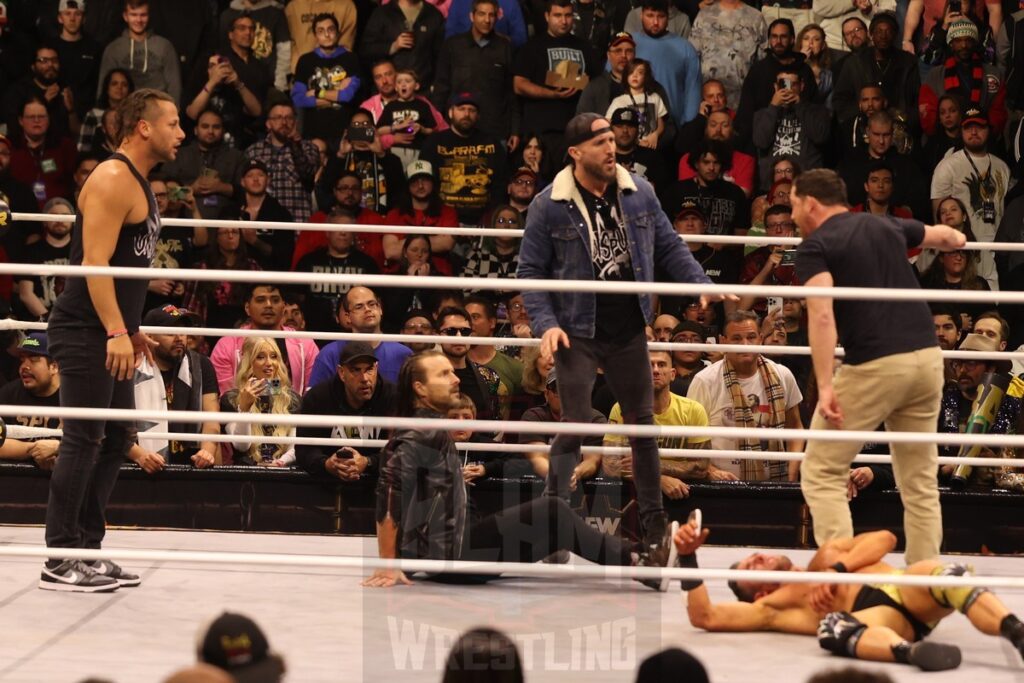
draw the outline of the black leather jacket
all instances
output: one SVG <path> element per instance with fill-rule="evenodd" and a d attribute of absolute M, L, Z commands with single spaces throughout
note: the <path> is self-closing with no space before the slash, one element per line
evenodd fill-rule
<path fill-rule="evenodd" d="M 457 451 L 448 433 L 444 431 L 405 429 L 395 433 L 381 453 L 381 469 L 377 490 L 377 521 L 381 523 L 389 514 L 397 527 L 396 552 L 401 558 L 457 560 L 461 553 L 467 513 L 467 495 Z M 416 411 L 416 418 L 440 418 L 439 413 L 422 409 Z"/>

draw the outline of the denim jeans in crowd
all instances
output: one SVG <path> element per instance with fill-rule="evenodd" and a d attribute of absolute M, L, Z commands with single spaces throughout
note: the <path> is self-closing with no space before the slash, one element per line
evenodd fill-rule
<path fill-rule="evenodd" d="M 51 478 L 45 536 L 47 547 L 99 548 L 105 533 L 105 509 L 120 469 L 135 439 L 135 423 L 65 418 L 59 452 Z M 115 381 L 105 366 L 107 338 L 103 328 L 67 327 L 59 318 L 51 319 L 48 329 L 49 350 L 60 368 L 60 407 L 105 409 L 110 408 L 134 409 L 133 380 Z"/>
<path fill-rule="evenodd" d="M 619 404 L 625 424 L 653 425 L 653 390 L 651 369 L 645 333 L 642 329 L 626 341 L 610 341 L 569 336 L 570 348 L 560 348 L 554 355 L 562 421 L 590 423 L 591 397 L 598 367 L 602 368 L 607 382 Z M 633 453 L 633 471 L 641 520 L 646 528 L 651 515 L 664 515 L 660 480 L 660 467 L 658 447 L 655 438 L 631 438 L 629 442 Z M 567 499 L 570 492 L 570 482 L 574 469 L 580 458 L 581 436 L 562 434 L 555 438 L 551 446 L 549 471 L 545 493 Z"/>

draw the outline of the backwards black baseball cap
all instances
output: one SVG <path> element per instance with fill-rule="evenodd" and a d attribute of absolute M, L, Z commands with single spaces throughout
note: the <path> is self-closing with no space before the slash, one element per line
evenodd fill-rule
<path fill-rule="evenodd" d="M 567 148 L 579 145 L 607 132 L 611 131 L 610 123 L 604 126 L 599 126 L 596 130 L 592 128 L 595 121 L 607 121 L 606 117 L 592 112 L 577 114 L 569 121 L 565 129 L 564 139 Z"/>

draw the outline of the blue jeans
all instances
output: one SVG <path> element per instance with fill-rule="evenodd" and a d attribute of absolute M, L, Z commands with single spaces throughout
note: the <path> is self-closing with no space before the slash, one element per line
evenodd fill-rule
<path fill-rule="evenodd" d="M 555 355 L 555 366 L 562 421 L 590 423 L 591 397 L 598 367 L 603 369 L 607 383 L 619 403 L 625 424 L 653 425 L 653 390 L 651 369 L 645 333 L 643 329 L 625 341 L 610 341 L 570 336 L 570 348 L 559 348 Z M 641 519 L 645 526 L 652 515 L 665 515 L 660 484 L 660 464 L 656 438 L 629 438 L 633 456 L 633 470 Z M 549 471 L 545 494 L 567 499 L 573 471 L 580 458 L 581 436 L 562 434 L 555 438 L 551 446 Z"/>
<path fill-rule="evenodd" d="M 45 539 L 48 547 L 99 548 L 105 533 L 105 508 L 118 476 L 119 470 L 136 438 L 135 422 L 69 419 L 63 420 L 63 435 L 51 480 L 46 519 Z M 51 319 L 48 329 L 49 350 L 59 366 L 61 407 L 106 409 L 111 408 L 135 409 L 133 380 L 116 381 L 105 367 L 107 338 L 104 329 L 62 326 L 60 319 Z"/>

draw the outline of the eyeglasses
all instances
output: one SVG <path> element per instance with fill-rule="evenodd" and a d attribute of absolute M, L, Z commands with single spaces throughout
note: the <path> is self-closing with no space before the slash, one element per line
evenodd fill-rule
<path fill-rule="evenodd" d="M 468 327 L 447 327 L 440 330 L 441 334 L 448 336 L 458 336 L 467 337 L 472 334 L 472 329 Z"/>
<path fill-rule="evenodd" d="M 849 37 L 853 35 L 866 33 L 866 30 L 860 26 L 856 26 L 856 27 L 843 31 L 843 35 L 846 37 Z"/>
<path fill-rule="evenodd" d="M 354 305 L 350 310 L 354 311 L 375 310 L 380 308 L 380 304 L 377 300 L 372 300 L 367 302 Z"/>
<path fill-rule="evenodd" d="M 535 180 L 528 178 L 517 178 L 513 184 L 523 186 L 531 186 L 535 185 Z"/>
<path fill-rule="evenodd" d="M 518 224 L 519 220 L 518 218 L 508 218 L 500 217 L 495 220 L 495 224 L 500 224 L 513 225 Z"/>
<path fill-rule="evenodd" d="M 43 64 L 51 63 L 55 64 L 59 63 L 59 57 L 37 57 L 35 60 L 36 63 Z"/>
<path fill-rule="evenodd" d="M 425 323 L 410 323 L 403 326 L 403 330 L 407 330 L 419 332 L 427 332 L 432 331 L 433 327 L 430 323 L 423 322 Z"/>
<path fill-rule="evenodd" d="M 958 368 L 962 368 L 970 370 L 976 369 L 980 366 L 985 365 L 989 361 L 967 360 L 951 360 L 951 367 Z"/>
<path fill-rule="evenodd" d="M 516 303 L 512 303 L 507 306 L 508 309 L 514 311 L 521 311 L 525 309 L 525 304 L 517 302 Z"/>
<path fill-rule="evenodd" d="M 791 221 L 785 221 L 787 222 L 768 223 L 764 224 L 766 229 L 783 230 L 790 229 L 794 227 L 794 223 Z"/>
<path fill-rule="evenodd" d="M 39 121 L 46 120 L 50 117 L 46 114 L 37 114 L 33 115 L 26 115 L 21 118 L 30 121 Z"/>

